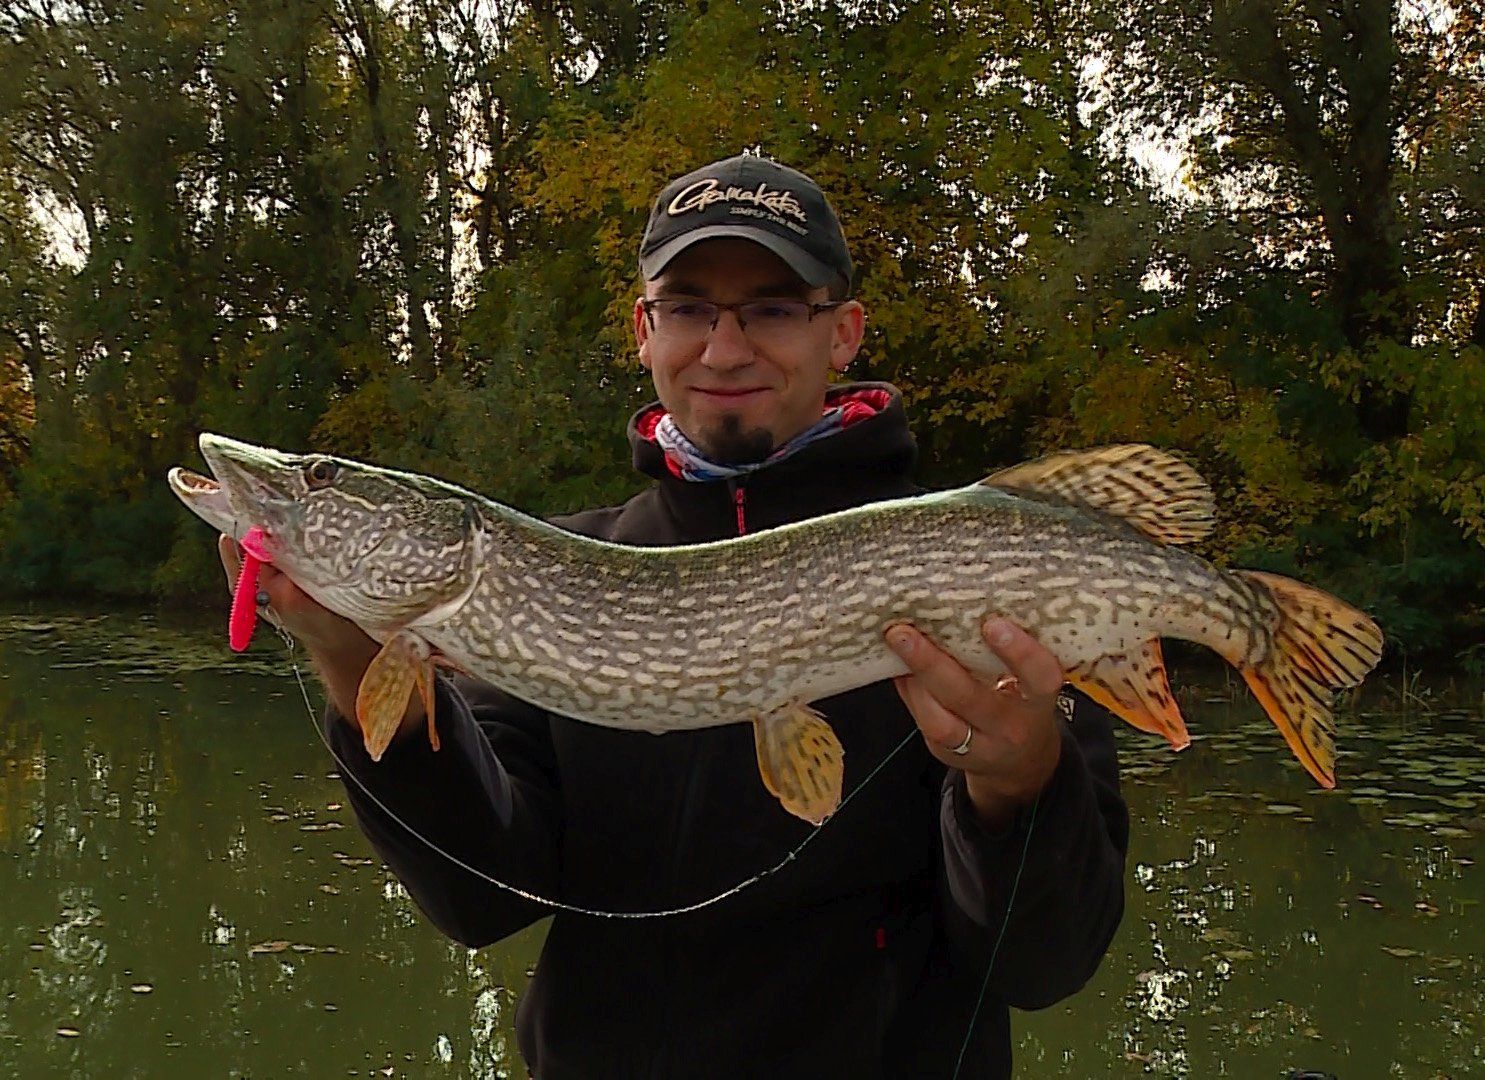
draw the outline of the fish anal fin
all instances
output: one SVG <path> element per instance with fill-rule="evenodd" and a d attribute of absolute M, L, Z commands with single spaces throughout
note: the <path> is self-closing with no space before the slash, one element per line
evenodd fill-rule
<path fill-rule="evenodd" d="M 1209 534 L 1215 522 L 1215 500 L 1209 485 L 1191 466 L 1167 452 L 1145 444 L 1120 444 L 1086 450 L 1059 452 L 996 472 L 979 484 L 999 488 L 1018 495 L 1087 507 L 1120 519 L 1153 540 L 1170 545 L 1197 541 Z"/>
<path fill-rule="evenodd" d="M 1169 685 L 1159 641 L 1152 638 L 1130 654 L 1103 656 L 1080 666 L 1067 674 L 1068 681 L 1115 715 L 1138 729 L 1163 736 L 1173 749 L 1180 750 L 1190 745 L 1190 737 Z"/>
<path fill-rule="evenodd" d="M 358 688 L 355 711 L 367 753 L 375 761 L 379 761 L 400 727 L 415 688 L 422 693 L 430 724 L 430 739 L 436 741 L 436 733 L 432 727 L 432 669 L 426 645 L 412 633 L 399 632 L 387 640 L 369 665 Z"/>
<path fill-rule="evenodd" d="M 755 739 L 761 777 L 766 787 L 790 813 L 815 825 L 821 824 L 839 805 L 842 793 L 844 752 L 836 735 L 821 715 L 804 704 L 794 704 L 757 718 L 754 723 Z"/>

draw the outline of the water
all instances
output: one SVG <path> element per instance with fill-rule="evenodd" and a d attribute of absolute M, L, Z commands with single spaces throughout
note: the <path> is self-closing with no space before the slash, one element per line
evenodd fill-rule
<path fill-rule="evenodd" d="M 280 1075 L 524 1076 L 512 1035 L 513 1006 L 539 950 L 541 926 L 479 954 L 448 943 L 429 927 L 360 837 L 275 639 L 265 634 L 245 658 L 228 653 L 219 628 L 169 626 L 132 616 L 0 615 L 0 1040 L 0 1074 L 29 1076 Z M 1485 718 L 1480 707 L 1422 716 L 1368 715 L 1344 721 L 1341 791 L 1314 790 L 1246 694 L 1205 691 L 1183 702 L 1198 743 L 1178 759 L 1134 731 L 1120 731 L 1134 829 L 1126 919 L 1099 973 L 1079 996 L 1039 1014 L 1016 1014 L 1018 1058 L 1025 1076 L 1279 1076 L 1288 1068 L 1324 1069 L 1342 1077 L 1485 1076 L 1485 917 Z"/>

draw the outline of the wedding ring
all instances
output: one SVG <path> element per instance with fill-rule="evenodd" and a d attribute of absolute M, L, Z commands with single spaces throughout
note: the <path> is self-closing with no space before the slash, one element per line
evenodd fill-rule
<path fill-rule="evenodd" d="M 962 756 L 967 754 L 971 744 L 973 733 L 973 729 L 970 725 L 966 724 L 966 734 L 961 744 L 950 749 L 956 755 Z"/>

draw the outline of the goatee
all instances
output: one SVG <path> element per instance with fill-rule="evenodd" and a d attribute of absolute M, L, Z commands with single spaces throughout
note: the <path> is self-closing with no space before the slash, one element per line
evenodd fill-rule
<path fill-rule="evenodd" d="M 739 418 L 730 416 L 724 418 L 718 428 L 709 433 L 703 449 L 708 457 L 715 463 L 721 465 L 749 465 L 764 461 L 776 449 L 773 435 L 764 428 L 744 429 Z"/>

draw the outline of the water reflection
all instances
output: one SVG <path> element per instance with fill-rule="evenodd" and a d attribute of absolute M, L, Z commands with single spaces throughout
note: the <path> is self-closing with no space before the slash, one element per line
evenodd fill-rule
<path fill-rule="evenodd" d="M 1277 1076 L 1290 1068 L 1324 1069 L 1342 1076 L 1476 1075 L 1485 1070 L 1480 1043 L 1485 1030 L 1480 991 L 1485 940 L 1478 869 L 1485 798 L 1485 717 L 1466 716 L 1410 722 L 1366 715 L 1345 725 L 1338 791 L 1324 792 L 1305 784 L 1268 722 L 1244 701 L 1210 710 L 1191 727 L 1204 733 L 1182 761 L 1132 738 L 1123 741 L 1135 835 L 1129 911 L 1113 952 L 1087 990 L 1069 1005 L 1027 1018 L 1021 1025 L 1023 1058 L 1036 1057 L 1058 1076 L 1119 1074 Z"/>
<path fill-rule="evenodd" d="M 437 936 L 361 840 L 276 642 L 265 637 L 245 658 L 227 652 L 218 627 L 165 626 L 149 619 L 0 616 L 0 929 L 13 944 L 0 964 L 0 1070 L 9 1075 L 183 1072 L 192 1075 L 364 1074 L 378 1069 L 419 1076 L 524 1075 L 513 1045 L 512 1011 L 540 943 L 539 928 L 499 948 L 472 953 Z M 1340 790 L 1316 791 L 1255 707 L 1244 699 L 1187 706 L 1197 744 L 1178 758 L 1131 732 L 1120 732 L 1135 834 L 1126 920 L 1102 970 L 1072 1002 L 1016 1020 L 1026 1075 L 1280 1075 L 1288 1067 L 1322 1068 L 1344 1076 L 1483 1075 L 1481 859 L 1485 843 L 1485 718 L 1353 718 L 1344 727 Z"/>
<path fill-rule="evenodd" d="M 0 619 L 0 884 L 7 949 L 0 972 L 7 1008 L 0 1012 L 0 1071 L 8 1075 L 181 1072 L 190 1075 L 324 1075 L 385 1069 L 418 1075 L 496 1075 L 515 1071 L 509 1015 L 540 939 L 530 935 L 498 953 L 472 955 L 432 932 L 361 841 L 276 643 L 267 640 L 246 659 L 230 655 L 215 632 L 121 619 Z"/>

